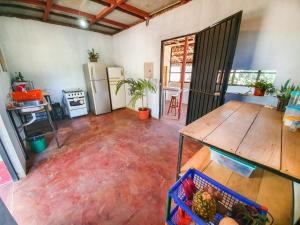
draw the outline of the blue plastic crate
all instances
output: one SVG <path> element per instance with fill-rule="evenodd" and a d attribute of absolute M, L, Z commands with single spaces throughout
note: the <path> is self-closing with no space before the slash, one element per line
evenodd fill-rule
<path fill-rule="evenodd" d="M 186 199 L 182 184 L 182 181 L 186 179 L 188 176 L 194 181 L 195 185 L 198 190 L 202 189 L 207 186 L 211 186 L 217 190 L 220 191 L 223 198 L 221 202 L 228 210 L 229 214 L 228 215 L 229 217 L 232 210 L 232 206 L 237 203 L 243 203 L 247 205 L 256 207 L 261 215 L 267 215 L 267 208 L 260 205 L 244 197 L 222 185 L 205 175 L 198 171 L 194 169 L 189 169 L 171 188 L 168 193 L 168 196 L 173 199 L 176 205 L 169 213 L 168 219 L 166 217 L 166 222 L 170 225 L 176 225 L 178 220 L 177 211 L 180 206 L 192 219 L 196 224 L 203 225 L 209 224 L 210 225 L 215 225 L 219 224 L 219 221 L 224 217 L 217 213 L 214 220 L 207 223 L 200 218 L 195 214 L 193 212 L 184 202 Z"/>

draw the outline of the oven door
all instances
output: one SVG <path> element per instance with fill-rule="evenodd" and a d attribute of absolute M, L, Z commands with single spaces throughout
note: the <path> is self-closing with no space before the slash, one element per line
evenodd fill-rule
<path fill-rule="evenodd" d="M 68 102 L 70 110 L 78 109 L 82 108 L 86 108 L 86 102 L 84 97 L 80 97 L 78 98 L 68 98 Z"/>

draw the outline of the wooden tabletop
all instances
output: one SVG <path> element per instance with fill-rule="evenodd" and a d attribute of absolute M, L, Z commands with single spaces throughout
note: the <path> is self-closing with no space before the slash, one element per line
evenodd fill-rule
<path fill-rule="evenodd" d="M 257 104 L 239 102 L 235 101 L 231 101 L 213 111 L 183 128 L 179 131 L 183 135 L 192 138 L 206 145 L 215 147 L 221 150 L 244 159 L 254 164 L 270 170 L 286 177 L 300 183 L 300 131 L 294 132 L 289 131 L 287 127 L 282 125 L 282 119 L 283 113 Z"/>

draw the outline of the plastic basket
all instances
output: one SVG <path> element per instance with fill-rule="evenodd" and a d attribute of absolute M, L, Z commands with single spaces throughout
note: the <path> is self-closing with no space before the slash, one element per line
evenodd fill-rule
<path fill-rule="evenodd" d="M 16 91 L 17 92 L 12 92 L 11 95 L 13 100 L 18 102 L 27 101 L 41 100 L 43 98 L 42 91 L 37 89 L 36 90 L 32 90 L 24 92 L 20 92 Z"/>
<path fill-rule="evenodd" d="M 186 197 L 183 189 L 182 182 L 184 180 L 189 176 L 194 182 L 197 189 L 202 189 L 207 186 L 211 186 L 220 191 L 223 198 L 221 202 L 228 210 L 228 216 L 230 216 L 232 210 L 232 206 L 237 203 L 243 203 L 247 205 L 256 207 L 258 211 L 261 215 L 267 215 L 268 209 L 244 197 L 222 185 L 210 178 L 205 175 L 194 169 L 189 169 L 171 188 L 168 193 L 169 198 L 173 199 L 176 205 L 171 211 L 172 212 L 167 212 L 167 216 L 166 220 L 167 224 L 172 225 L 177 225 L 178 217 L 177 213 L 178 207 L 181 207 L 192 219 L 196 224 L 203 225 L 209 224 L 212 225 L 218 225 L 223 216 L 217 213 L 214 220 L 207 223 L 195 214 L 193 212 L 184 202 L 186 199 Z"/>

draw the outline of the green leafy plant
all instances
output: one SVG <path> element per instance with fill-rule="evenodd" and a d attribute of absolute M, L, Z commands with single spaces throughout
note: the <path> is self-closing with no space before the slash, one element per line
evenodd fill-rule
<path fill-rule="evenodd" d="M 142 105 L 142 107 L 138 110 L 143 111 L 147 109 L 148 108 L 144 107 L 144 103 L 145 91 L 148 90 L 152 93 L 156 93 L 157 90 L 155 86 L 150 80 L 142 79 L 135 80 L 131 78 L 127 78 L 129 79 L 122 80 L 117 83 L 116 88 L 115 94 L 117 94 L 122 85 L 123 85 L 127 84 L 129 87 L 129 94 L 131 97 L 130 103 L 128 103 L 132 105 L 131 106 L 135 108 L 136 102 L 141 99 Z"/>
<path fill-rule="evenodd" d="M 255 82 L 250 84 L 249 86 L 259 89 L 260 89 L 264 92 L 270 93 L 274 92 L 274 87 L 272 83 L 264 80 L 259 80 Z"/>
<path fill-rule="evenodd" d="M 257 208 L 253 206 L 249 206 L 242 203 L 237 203 L 233 205 L 232 210 L 232 215 L 238 224 L 257 225 L 264 225 L 269 221 L 266 215 L 261 215 L 257 209 Z M 272 216 L 269 212 L 269 214 L 271 217 L 272 219 Z"/>
<path fill-rule="evenodd" d="M 88 53 L 90 62 L 97 62 L 97 61 L 99 57 L 99 53 L 96 53 L 94 49 L 92 47 L 92 50 L 88 50 Z"/>
<path fill-rule="evenodd" d="M 11 80 L 12 85 L 14 82 L 26 82 L 26 79 L 25 81 L 24 77 L 21 72 L 15 72 L 15 74 Z"/>
<path fill-rule="evenodd" d="M 277 90 L 277 97 L 283 99 L 289 99 L 291 95 L 291 92 L 296 90 L 300 90 L 300 86 L 295 86 L 295 85 L 290 83 L 291 81 L 291 79 L 289 79 L 278 89 Z"/>

